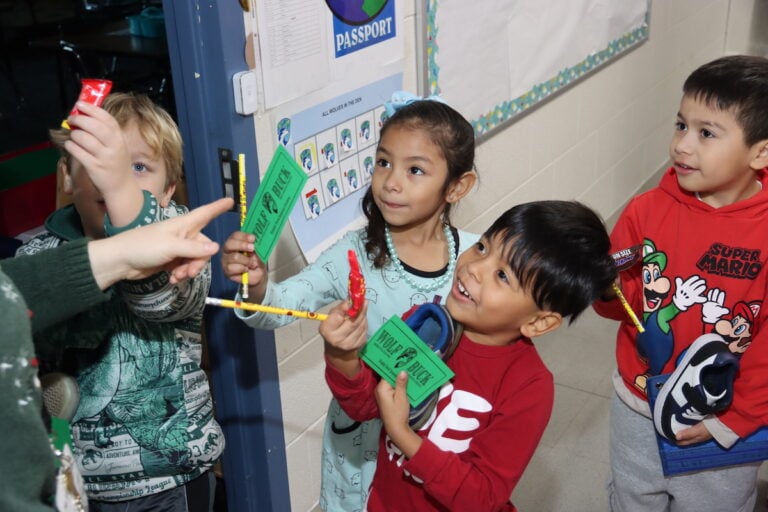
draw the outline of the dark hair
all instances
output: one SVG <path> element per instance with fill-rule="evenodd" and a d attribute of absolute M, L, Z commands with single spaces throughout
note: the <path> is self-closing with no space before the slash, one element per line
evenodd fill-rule
<path fill-rule="evenodd" d="M 482 235 L 487 239 L 499 237 L 511 268 L 524 290 L 529 290 L 538 308 L 559 313 L 572 321 L 610 287 L 618 274 L 613 259 L 610 255 L 610 239 L 602 220 L 594 211 L 579 202 L 550 200 L 524 203 L 507 210 Z"/>
<path fill-rule="evenodd" d="M 768 75 L 768 59 L 762 57 L 742 55 L 735 55 L 720 58 L 703 65 L 691 73 L 683 85 L 684 95 L 703 102 L 722 111 L 732 111 L 743 130 L 746 145 L 750 146 L 762 140 L 768 139 Z"/>
<path fill-rule="evenodd" d="M 390 118 L 385 121 L 380 134 L 381 139 L 390 128 L 395 127 L 424 131 L 441 151 L 447 163 L 448 175 L 442 191 L 446 191 L 451 184 L 467 172 L 474 169 L 475 144 L 473 127 L 459 112 L 442 102 L 430 100 L 419 100 L 400 108 Z M 362 201 L 362 209 L 368 220 L 366 231 L 366 252 L 376 268 L 382 268 L 389 260 L 384 233 L 385 221 L 381 212 L 373 199 L 372 191 L 369 186 Z M 446 203 L 443 213 L 443 221 L 450 226 L 450 204 Z"/>

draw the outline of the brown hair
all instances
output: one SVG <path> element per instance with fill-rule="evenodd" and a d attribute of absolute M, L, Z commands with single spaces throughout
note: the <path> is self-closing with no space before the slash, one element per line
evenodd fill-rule
<path fill-rule="evenodd" d="M 447 163 L 448 173 L 443 188 L 443 192 L 447 191 L 451 184 L 458 180 L 466 173 L 474 170 L 475 146 L 474 132 L 470 123 L 457 111 L 442 102 L 430 100 L 420 100 L 400 108 L 389 118 L 384 123 L 381 130 L 380 139 L 389 130 L 395 127 L 424 131 L 441 151 Z M 389 260 L 385 237 L 385 222 L 383 215 L 374 201 L 370 186 L 362 199 L 362 209 L 368 221 L 365 237 L 365 245 L 366 251 L 375 268 L 382 268 Z M 445 203 L 442 214 L 442 219 L 445 224 L 451 225 L 450 215 L 451 203 Z"/>

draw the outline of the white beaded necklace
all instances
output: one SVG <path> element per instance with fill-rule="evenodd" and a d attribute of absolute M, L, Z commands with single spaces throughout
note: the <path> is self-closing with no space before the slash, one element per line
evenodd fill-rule
<path fill-rule="evenodd" d="M 444 225 L 444 235 L 446 239 L 448 248 L 448 265 L 444 274 L 438 278 L 433 280 L 430 285 L 423 286 L 414 281 L 410 274 L 403 267 L 396 250 L 388 226 L 385 226 L 385 238 L 388 251 L 393 266 L 398 275 L 413 288 L 418 291 L 424 293 L 428 293 L 437 290 L 449 281 L 453 276 L 457 260 L 455 242 L 450 226 L 447 224 Z"/>

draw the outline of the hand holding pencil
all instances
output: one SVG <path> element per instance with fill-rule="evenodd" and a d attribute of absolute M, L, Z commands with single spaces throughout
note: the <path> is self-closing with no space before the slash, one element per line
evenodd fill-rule
<path fill-rule="evenodd" d="M 231 281 L 241 286 L 243 279 L 243 274 L 247 273 L 247 277 L 249 288 L 248 302 L 259 303 L 263 300 L 267 285 L 268 278 L 266 266 L 254 252 L 255 235 L 241 231 L 234 231 L 226 240 L 222 246 L 221 255 L 221 262 L 224 275 Z"/>
<path fill-rule="evenodd" d="M 247 302 L 237 301 L 211 297 L 206 297 L 206 304 L 225 308 L 240 309 L 247 311 L 292 316 L 299 318 L 323 321 L 328 318 L 328 314 L 290 309 Z M 354 250 L 348 250 L 350 269 L 348 281 L 349 305 L 346 314 L 351 318 L 355 318 L 361 311 L 365 311 L 365 281 Z"/>
<path fill-rule="evenodd" d="M 618 285 L 615 283 L 611 286 L 614 292 L 621 303 L 626 312 L 628 316 L 635 326 L 638 332 L 641 333 L 646 332 L 642 324 L 637 316 L 634 311 L 629 304 Z"/>

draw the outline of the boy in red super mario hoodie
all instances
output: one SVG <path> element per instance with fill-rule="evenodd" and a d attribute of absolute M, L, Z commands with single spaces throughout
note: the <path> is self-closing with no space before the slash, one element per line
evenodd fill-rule
<path fill-rule="evenodd" d="M 639 334 L 616 300 L 596 302 L 595 309 L 601 315 L 622 321 L 618 331 L 616 354 L 618 370 L 614 375 L 615 395 L 611 412 L 611 481 L 609 485 L 611 511 L 695 510 L 700 511 L 753 511 L 756 495 L 757 462 L 663 477 L 646 391 L 646 380 L 653 375 L 672 373 L 680 355 L 703 333 L 718 333 L 733 352 L 741 354 L 740 370 L 735 380 L 731 407 L 675 434 L 678 445 L 684 446 L 713 439 L 726 449 L 768 423 L 768 330 L 764 329 L 768 272 L 764 269 L 768 255 L 768 176 L 768 60 L 759 57 L 733 56 L 718 59 L 696 69 L 686 81 L 670 147 L 671 165 L 657 187 L 632 199 L 619 218 L 611 236 L 613 251 L 643 244 L 643 261 L 621 274 L 621 288 L 634 310 L 642 313 L 646 333 Z"/>

